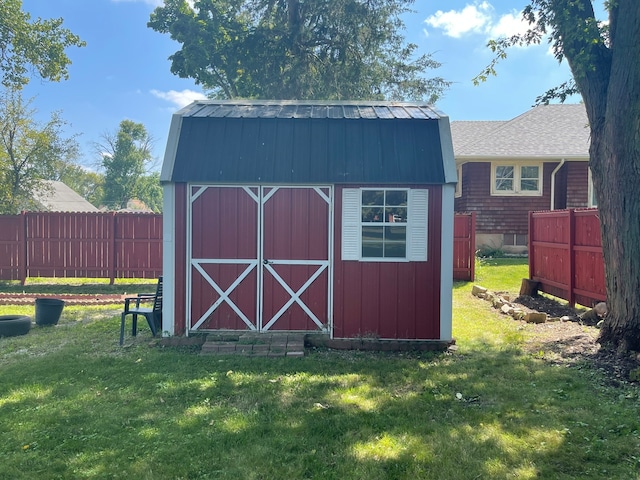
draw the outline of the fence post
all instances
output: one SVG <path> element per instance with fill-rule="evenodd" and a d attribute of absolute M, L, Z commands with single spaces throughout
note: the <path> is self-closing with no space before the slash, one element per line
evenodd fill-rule
<path fill-rule="evenodd" d="M 568 221 L 569 223 L 569 243 L 568 247 L 569 265 L 569 277 L 568 286 L 569 290 L 568 294 L 570 307 L 574 307 L 576 302 L 575 287 L 575 213 L 575 209 L 569 209 Z"/>
<path fill-rule="evenodd" d="M 534 257 L 533 240 L 534 228 L 533 211 L 528 211 L 528 254 L 529 274 L 528 278 L 533 280 L 533 275 L 535 270 L 534 267 Z"/>
<path fill-rule="evenodd" d="M 470 242 L 470 281 L 475 281 L 475 269 L 476 237 L 476 213 L 474 210 L 471 214 Z"/>
<path fill-rule="evenodd" d="M 110 283 L 112 286 L 115 282 L 116 269 L 117 265 L 116 244 L 116 212 L 111 212 L 110 217 L 110 230 L 111 240 L 109 248 L 111 249 L 111 262 L 109 266 L 109 273 Z"/>
<path fill-rule="evenodd" d="M 27 276 L 27 239 L 26 228 L 27 228 L 25 211 L 22 211 L 20 215 L 21 219 L 22 219 L 18 234 L 18 274 L 21 285 L 25 285 Z"/>

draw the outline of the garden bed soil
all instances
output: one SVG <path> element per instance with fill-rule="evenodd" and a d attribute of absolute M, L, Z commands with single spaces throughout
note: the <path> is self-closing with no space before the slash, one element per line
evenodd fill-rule
<path fill-rule="evenodd" d="M 544 313 L 553 318 L 570 317 L 569 321 L 556 321 L 537 324 L 521 321 L 523 330 L 532 333 L 524 348 L 529 353 L 552 363 L 565 366 L 586 365 L 604 372 L 612 385 L 619 385 L 629 383 L 629 375 L 631 371 L 640 368 L 640 354 L 635 353 L 621 356 L 612 351 L 602 348 L 598 341 L 600 330 L 591 322 L 584 322 L 578 315 L 582 312 L 543 295 L 533 297 L 521 296 L 510 302 L 526 312 L 533 311 Z"/>

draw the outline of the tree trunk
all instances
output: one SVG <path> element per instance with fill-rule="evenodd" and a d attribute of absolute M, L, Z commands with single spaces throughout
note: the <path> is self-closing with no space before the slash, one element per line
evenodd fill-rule
<path fill-rule="evenodd" d="M 592 107 L 590 112 L 591 134 L 590 162 L 599 209 L 606 277 L 608 313 L 601 331 L 600 342 L 621 352 L 640 350 L 640 196 L 638 192 L 640 185 L 640 41 L 640 3 L 636 0 L 620 0 L 618 15 L 615 25 L 615 43 L 612 47 L 611 65 L 604 109 Z M 586 110 L 602 101 L 585 96 Z"/>

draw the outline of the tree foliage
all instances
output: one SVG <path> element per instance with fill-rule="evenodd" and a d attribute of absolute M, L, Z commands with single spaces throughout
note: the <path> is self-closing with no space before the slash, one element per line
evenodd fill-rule
<path fill-rule="evenodd" d="M 71 62 L 65 51 L 70 46 L 82 47 L 86 44 L 77 36 L 67 29 L 62 27 L 63 18 L 44 20 L 39 18 L 33 21 L 28 13 L 22 11 L 22 0 L 1 0 L 0 5 L 0 70 L 2 77 L 1 83 L 5 86 L 10 86 L 18 88 L 28 83 L 31 73 L 35 72 L 43 79 L 57 81 L 68 78 L 68 66 Z"/>
<path fill-rule="evenodd" d="M 19 90 L 6 88 L 0 96 L 0 192 L 0 213 L 11 214 L 17 213 L 22 209 L 29 208 L 35 192 L 43 190 L 42 180 L 54 179 L 57 172 L 62 164 L 71 164 L 78 154 L 78 147 L 75 137 L 65 138 L 62 133 L 65 123 L 55 111 L 49 121 L 43 124 L 36 122 L 34 118 L 36 111 L 31 105 L 33 99 L 24 101 Z"/>
<path fill-rule="evenodd" d="M 183 47 L 171 56 L 171 71 L 181 77 L 191 77 L 211 91 L 213 96 L 221 98 L 318 99 L 336 100 L 343 99 L 403 99 L 435 101 L 449 84 L 440 77 L 425 78 L 424 72 L 441 66 L 429 55 L 416 56 L 417 45 L 405 42 L 401 32 L 404 26 L 400 17 L 414 0 L 202 0 L 165 0 L 164 5 L 155 9 L 148 24 L 154 30 L 168 34 Z"/>
<path fill-rule="evenodd" d="M 128 201 L 137 197 L 136 192 L 140 185 L 140 181 L 146 172 L 146 166 L 152 159 L 152 139 L 143 124 L 134 122 L 130 120 L 123 120 L 120 124 L 117 134 L 103 134 L 103 143 L 95 145 L 101 156 L 101 164 L 104 170 L 104 187 L 103 205 L 110 209 L 125 209 Z"/>
<path fill-rule="evenodd" d="M 496 60 L 477 78 L 481 80 L 495 72 L 495 63 L 506 56 L 506 49 L 513 45 L 539 43 L 547 34 L 557 60 L 567 60 L 573 75 L 572 81 L 541 96 L 538 101 L 546 102 L 554 98 L 564 99 L 569 94 L 576 91 L 582 95 L 588 116 L 590 132 L 590 165 L 599 211 L 606 275 L 608 313 L 601 332 L 600 341 L 621 351 L 640 350 L 640 230 L 640 196 L 637 191 L 640 180 L 640 4 L 637 0 L 613 0 L 602 2 L 608 14 L 608 22 L 600 22 L 595 15 L 592 0 L 532 0 L 522 13 L 532 26 L 526 34 L 491 42 L 490 46 L 496 53 Z"/>

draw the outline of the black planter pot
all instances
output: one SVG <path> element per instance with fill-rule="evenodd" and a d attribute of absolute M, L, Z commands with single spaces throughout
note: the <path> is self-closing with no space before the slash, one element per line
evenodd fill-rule
<path fill-rule="evenodd" d="M 56 325 L 60 318 L 64 305 L 64 301 L 59 299 L 45 298 L 37 298 L 35 301 L 35 320 L 36 324 L 41 326 Z"/>
<path fill-rule="evenodd" d="M 4 336 L 7 337 L 27 334 L 30 330 L 31 326 L 31 317 L 20 315 L 2 315 L 0 318 L 0 337 Z"/>

